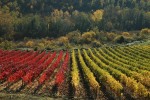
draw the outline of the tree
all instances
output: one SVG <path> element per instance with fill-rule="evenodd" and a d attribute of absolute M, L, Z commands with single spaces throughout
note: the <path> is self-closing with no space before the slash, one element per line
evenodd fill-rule
<path fill-rule="evenodd" d="M 14 22 L 14 18 L 9 14 L 11 13 L 4 13 L 0 12 L 0 36 L 6 35 L 5 36 L 8 34 L 13 34 L 14 32 L 14 26 L 13 28 Z"/>
<path fill-rule="evenodd" d="M 71 14 L 70 16 L 69 12 L 65 11 L 67 12 L 63 12 L 62 10 L 56 10 L 58 9 L 54 10 L 49 18 L 50 18 L 51 25 L 50 30 L 52 34 L 51 36 L 56 37 L 61 36 L 66 34 L 74 29 L 74 25 L 71 20 Z"/>
<path fill-rule="evenodd" d="M 91 15 L 93 16 L 91 16 L 93 21 L 98 22 L 102 20 L 104 10 L 97 10 Z"/>
<path fill-rule="evenodd" d="M 80 32 L 84 32 L 91 28 L 91 20 L 89 15 L 83 12 L 77 13 L 79 12 L 74 12 L 72 16 L 73 20 L 74 20 L 75 28 L 76 29 L 82 31 Z"/>
<path fill-rule="evenodd" d="M 145 13 L 144 14 L 144 20 L 143 18 L 144 27 L 146 27 L 150 28 L 150 11 Z"/>

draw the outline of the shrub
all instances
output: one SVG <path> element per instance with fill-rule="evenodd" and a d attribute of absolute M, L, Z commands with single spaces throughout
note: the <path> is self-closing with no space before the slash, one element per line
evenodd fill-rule
<path fill-rule="evenodd" d="M 33 41 L 29 40 L 30 41 L 26 42 L 26 46 L 29 47 L 33 47 L 34 43 Z"/>
<path fill-rule="evenodd" d="M 63 36 L 59 38 L 58 39 L 59 44 L 63 46 L 63 45 L 67 45 L 69 42 L 68 38 Z"/>
<path fill-rule="evenodd" d="M 5 40 L 6 41 L 4 41 L 0 44 L 0 48 L 7 50 L 10 49 L 15 49 L 16 48 L 16 44 L 14 42 Z"/>
<path fill-rule="evenodd" d="M 92 41 L 91 45 L 94 47 L 99 47 L 103 44 L 99 41 L 97 40 L 93 40 L 95 41 Z"/>
<path fill-rule="evenodd" d="M 140 38 L 146 38 L 150 36 L 150 29 L 146 28 L 144 29 L 142 29 L 140 33 Z"/>
<path fill-rule="evenodd" d="M 125 38 L 121 35 L 120 35 L 116 37 L 113 41 L 116 43 L 121 43 L 125 42 Z"/>
<path fill-rule="evenodd" d="M 130 33 L 128 32 L 125 32 L 121 33 L 124 37 L 130 37 Z"/>
<path fill-rule="evenodd" d="M 107 33 L 107 37 L 108 41 L 113 41 L 117 35 L 118 34 L 116 34 L 112 32 L 111 33 Z"/>
<path fill-rule="evenodd" d="M 44 43 L 38 43 L 38 47 L 41 49 L 45 49 L 45 47 Z"/>
<path fill-rule="evenodd" d="M 85 43 L 89 43 L 93 41 L 95 39 L 96 33 L 92 31 L 88 31 L 90 32 L 85 32 L 82 34 L 82 38 Z"/>
<path fill-rule="evenodd" d="M 81 39 L 81 33 L 78 31 L 74 31 L 69 33 L 65 36 L 68 37 L 69 42 L 71 43 L 75 43 L 76 44 L 80 43 Z"/>

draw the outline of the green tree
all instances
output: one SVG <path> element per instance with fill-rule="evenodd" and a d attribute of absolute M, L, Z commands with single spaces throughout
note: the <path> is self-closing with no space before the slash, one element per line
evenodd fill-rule
<path fill-rule="evenodd" d="M 82 32 L 84 32 L 91 28 L 91 20 L 90 15 L 83 12 L 81 12 L 75 11 L 77 12 L 73 12 L 72 17 L 74 21 L 75 27 L 75 29 L 80 30 Z"/>
<path fill-rule="evenodd" d="M 11 13 L 4 13 L 0 12 L 0 36 L 6 35 L 5 36 L 8 34 L 13 34 L 14 32 L 14 26 L 13 28 L 14 22 L 14 18 L 9 14 Z"/>

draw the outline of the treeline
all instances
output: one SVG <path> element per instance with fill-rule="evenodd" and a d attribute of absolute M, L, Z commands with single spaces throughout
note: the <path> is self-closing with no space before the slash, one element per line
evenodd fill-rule
<path fill-rule="evenodd" d="M 118 6 L 122 8 L 132 8 L 130 9 L 136 8 L 143 9 L 145 11 L 149 11 L 150 9 L 150 4 L 149 0 L 1 0 L 0 2 L 0 6 L 5 9 L 9 9 L 11 11 L 17 11 L 23 13 L 23 14 L 30 13 L 51 14 L 49 13 L 55 9 L 62 9 L 64 11 L 72 11 L 76 10 L 86 12 L 93 11 L 91 10 L 103 9 L 111 6 L 114 7 Z"/>
<path fill-rule="evenodd" d="M 125 31 L 140 30 L 143 28 L 150 28 L 150 1 L 148 0 L 2 0 L 4 1 L 0 1 L 0 36 L 1 36 L 6 39 L 11 39 L 9 40 L 16 39 L 14 40 L 22 39 L 25 37 L 39 38 L 46 37 L 57 37 L 65 35 L 73 31 L 79 31 L 82 33 L 93 30 L 96 28 L 100 31 L 116 32 L 117 31 Z"/>

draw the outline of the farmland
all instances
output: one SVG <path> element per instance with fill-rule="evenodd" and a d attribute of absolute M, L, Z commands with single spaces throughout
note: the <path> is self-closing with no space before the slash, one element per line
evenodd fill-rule
<path fill-rule="evenodd" d="M 0 92 L 8 94 L 27 94 L 32 95 L 49 97 L 62 98 L 95 99 L 109 100 L 116 99 L 122 100 L 135 99 L 139 99 L 148 100 L 150 97 L 150 45 L 135 45 L 131 46 L 114 46 L 110 47 L 110 46 L 100 48 L 82 49 L 77 49 L 54 51 L 32 51 L 10 50 L 0 50 Z"/>

